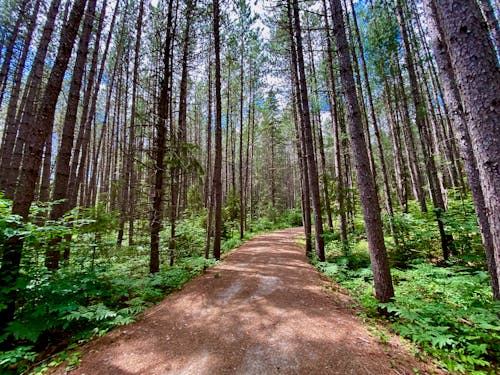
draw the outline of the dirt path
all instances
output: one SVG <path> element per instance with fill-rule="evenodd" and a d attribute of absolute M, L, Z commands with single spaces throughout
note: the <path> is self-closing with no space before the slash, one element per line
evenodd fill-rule
<path fill-rule="evenodd" d="M 307 261 L 302 249 L 294 244 L 294 239 L 301 233 L 301 229 L 289 229 L 260 236 L 250 241 L 228 256 L 221 264 L 211 269 L 204 275 L 190 282 L 180 291 L 169 296 L 160 304 L 146 311 L 136 323 L 116 329 L 103 337 L 84 346 L 80 367 L 70 374 L 165 374 L 188 375 L 235 374 L 239 375 L 292 374 L 414 374 L 413 368 L 419 368 L 419 374 L 429 373 L 425 366 L 413 358 L 395 342 L 382 344 L 370 335 L 350 308 L 345 296 L 330 291 L 329 284 Z M 62 369 L 56 373 L 64 374 Z"/>

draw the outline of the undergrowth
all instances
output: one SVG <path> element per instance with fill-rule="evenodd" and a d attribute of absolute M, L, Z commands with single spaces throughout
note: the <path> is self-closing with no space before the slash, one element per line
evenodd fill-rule
<path fill-rule="evenodd" d="M 366 241 L 351 237 L 348 244 L 343 244 L 334 236 L 326 235 L 327 262 L 320 262 L 315 259 L 311 260 L 319 270 L 353 292 L 367 317 L 379 318 L 379 308 L 384 307 L 392 316 L 389 320 L 392 331 L 410 340 L 418 346 L 424 353 L 433 357 L 439 365 L 452 373 L 463 374 L 497 374 L 500 355 L 500 303 L 493 301 L 488 274 L 485 269 L 484 257 L 478 244 L 479 233 L 473 219 L 463 217 L 451 210 L 446 218 L 447 230 L 454 234 L 461 249 L 448 263 L 438 266 L 429 261 L 437 257 L 438 249 L 431 244 L 437 239 L 428 233 L 422 233 L 431 223 L 427 221 L 425 225 L 414 227 L 413 231 L 408 230 L 404 249 L 395 249 L 389 240 L 389 257 L 393 266 L 391 270 L 396 296 L 393 302 L 380 305 L 374 297 L 373 278 Z M 421 214 L 417 219 L 408 213 L 404 219 L 408 223 L 427 220 Z M 405 253 L 409 255 L 406 260 L 401 256 Z M 418 238 L 427 239 L 419 243 Z M 456 235 L 453 228 L 460 232 Z"/>
<path fill-rule="evenodd" d="M 19 217 L 10 214 L 11 202 L 0 196 L 0 244 L 16 233 L 22 233 L 25 243 L 21 274 L 16 287 L 17 296 L 15 318 L 0 335 L 0 374 L 18 374 L 29 371 L 42 375 L 49 367 L 56 366 L 65 361 L 68 365 L 68 369 L 78 364 L 79 356 L 77 346 L 93 337 L 102 335 L 115 327 L 132 322 L 141 312 L 159 302 L 169 293 L 182 287 L 185 283 L 217 262 L 213 259 L 204 259 L 206 212 L 193 213 L 178 221 L 176 238 L 175 265 L 169 268 L 168 227 L 162 232 L 160 257 L 162 266 L 159 273 L 149 274 L 149 240 L 147 222 L 138 221 L 135 246 L 116 246 L 116 214 L 108 213 L 100 206 L 89 209 L 76 209 L 57 222 L 46 222 L 42 227 L 32 223 L 23 223 Z M 252 231 L 245 233 L 245 239 L 240 239 L 236 221 L 226 220 L 222 247 L 223 253 L 238 246 L 245 240 L 258 233 L 301 224 L 291 220 L 300 217 L 300 212 L 287 212 L 271 220 L 266 218 L 250 222 Z M 69 247 L 71 255 L 59 270 L 51 271 L 46 269 L 43 262 L 46 249 L 53 238 L 70 236 L 71 241 L 62 240 L 59 245 L 62 252 Z M 33 217 L 42 215 L 50 210 L 50 206 L 34 206 Z M 0 292 L 0 309 L 5 307 Z M 15 222 L 15 233 L 11 228 Z"/>

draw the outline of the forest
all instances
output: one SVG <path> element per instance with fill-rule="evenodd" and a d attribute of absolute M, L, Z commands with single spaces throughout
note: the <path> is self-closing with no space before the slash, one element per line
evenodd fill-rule
<path fill-rule="evenodd" d="M 500 25 L 500 1 L 494 0 L 0 0 L 0 374 L 46 373 L 65 362 L 68 371 L 79 366 L 79 345 L 139 319 L 144 311 L 223 261 L 226 253 L 258 235 L 286 228 L 303 227 L 298 241 L 313 266 L 351 295 L 361 316 L 383 342 L 390 332 L 412 343 L 413 355 L 451 374 L 497 374 L 500 355 Z"/>

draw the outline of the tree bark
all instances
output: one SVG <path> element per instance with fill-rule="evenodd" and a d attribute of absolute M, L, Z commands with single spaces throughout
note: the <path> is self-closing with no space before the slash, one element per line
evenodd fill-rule
<path fill-rule="evenodd" d="M 29 4 L 28 0 L 23 0 L 20 4 L 19 11 L 17 15 L 16 21 L 10 35 L 9 41 L 6 46 L 6 50 L 0 71 L 0 107 L 2 103 L 4 95 L 7 85 L 7 80 L 9 72 L 11 68 L 11 61 L 15 51 L 15 45 L 18 40 L 20 28 L 25 21 L 28 5 Z"/>
<path fill-rule="evenodd" d="M 154 178 L 154 190 L 152 200 L 152 210 L 150 224 L 151 231 L 150 268 L 150 273 L 155 273 L 159 272 L 160 262 L 159 255 L 160 235 L 162 224 L 164 201 L 164 160 L 166 152 L 166 128 L 169 117 L 169 106 L 171 93 L 170 78 L 172 73 L 171 58 L 171 50 L 174 37 L 173 32 L 173 0 L 169 0 L 167 18 L 167 31 L 163 59 L 163 75 L 159 100 L 158 105 L 158 119 L 156 125 L 156 148 Z"/>
<path fill-rule="evenodd" d="M 301 123 L 304 133 L 305 156 L 306 156 L 313 213 L 314 214 L 315 242 L 315 248 L 317 257 L 321 261 L 325 261 L 323 233 L 323 227 L 318 176 L 317 167 L 314 153 L 312 135 L 307 88 L 305 73 L 303 51 L 299 9 L 297 0 L 292 0 L 293 20 L 293 27 L 296 46 L 297 71 L 298 75 L 299 90 L 298 95 L 300 99 L 300 111 L 303 122 Z"/>
<path fill-rule="evenodd" d="M 5 177 L 7 177 L 7 168 L 10 164 L 14 147 L 19 129 L 19 121 L 17 121 L 18 113 L 22 114 L 24 101 L 22 99 L 20 107 L 18 104 L 21 91 L 24 71 L 36 23 L 41 2 L 41 0 L 37 0 L 35 5 L 27 27 L 27 32 L 23 42 L 23 48 L 14 73 L 13 82 L 6 114 L 4 131 L 2 139 L 2 144 L 0 156 L 0 169 L 3 177 L 0 177 L 0 190 L 5 186 Z"/>
<path fill-rule="evenodd" d="M 55 173 L 54 188 L 52 198 L 53 201 L 61 200 L 60 203 L 53 205 L 50 215 L 50 220 L 58 220 L 65 212 L 66 203 L 61 202 L 68 197 L 67 190 L 69 181 L 71 153 L 73 148 L 75 127 L 83 76 L 88 54 L 88 48 L 95 14 L 96 0 L 90 0 L 87 6 L 85 17 L 83 22 L 82 33 L 78 45 L 77 54 L 70 85 L 66 112 L 63 124 L 61 144 L 57 155 Z M 47 250 L 45 264 L 50 269 L 57 269 L 59 265 L 59 252 L 57 248 L 56 243 L 52 240 L 52 246 Z"/>
<path fill-rule="evenodd" d="M 96 112 L 98 96 L 100 89 L 112 35 L 114 30 L 115 22 L 119 7 L 119 3 L 117 3 L 111 21 L 102 59 L 98 74 L 97 71 L 97 66 L 99 58 L 100 35 L 101 35 L 105 14 L 105 7 L 102 7 L 94 48 L 91 65 L 88 77 L 89 83 L 84 95 L 79 130 L 72 157 L 71 166 L 71 171 L 68 188 L 68 206 L 66 210 L 73 208 L 77 205 L 78 191 L 80 190 L 85 172 L 89 170 L 89 144 L 92 130 L 96 128 L 92 126 Z M 90 200 L 88 192 L 86 202 L 88 207 Z M 97 72 L 97 80 L 95 77 Z"/>
<path fill-rule="evenodd" d="M 144 0 L 140 0 L 139 5 L 139 9 L 136 30 L 137 28 L 134 50 L 134 63 L 132 83 L 132 101 L 130 125 L 130 134 L 128 150 L 127 165 L 129 180 L 129 193 L 128 202 L 129 200 L 128 215 L 129 226 L 128 245 L 131 246 L 134 244 L 134 235 L 135 211 L 136 201 L 137 175 L 134 167 L 135 163 L 136 147 L 136 128 L 137 106 L 137 92 L 139 77 L 140 53 L 142 33 L 144 6 Z"/>
<path fill-rule="evenodd" d="M 343 19 L 340 0 L 330 0 L 332 12 L 333 27 L 337 48 L 339 60 L 341 79 L 346 102 L 351 141 L 355 159 L 355 164 L 367 236 L 374 279 L 376 298 L 381 302 L 388 302 L 395 296 L 391 278 L 389 264 L 386 252 L 381 218 L 375 183 L 371 171 L 364 138 L 362 122 L 350 60 L 349 52 Z"/>
<path fill-rule="evenodd" d="M 60 6 L 61 0 L 53 0 L 48 11 L 46 20 L 36 52 L 35 58 L 28 77 L 25 92 L 29 92 L 26 96 L 25 105 L 23 109 L 17 139 L 16 137 L 15 145 L 12 150 L 6 149 L 2 151 L 2 159 L 0 169 L 3 171 L 0 176 L 0 189 L 4 191 L 7 198 L 13 199 L 15 192 L 19 170 L 22 160 L 25 143 L 28 134 L 33 125 L 38 105 L 37 99 L 40 94 L 42 82 L 45 59 L 54 29 L 55 21 Z"/>
<path fill-rule="evenodd" d="M 333 51 L 331 43 L 330 27 L 328 19 L 328 13 L 326 0 L 323 0 L 323 18 L 325 26 L 326 36 L 326 48 L 329 83 L 328 87 L 330 102 L 330 112 L 332 121 L 334 137 L 335 153 L 336 191 L 338 206 L 340 237 L 344 247 L 347 248 L 347 222 L 345 204 L 345 195 L 346 189 L 344 175 L 342 152 L 347 152 L 348 148 L 345 129 L 345 124 L 343 120 L 339 118 L 336 91 L 336 78 L 334 72 L 333 56 Z M 339 132 L 343 132 L 342 137 L 339 136 Z"/>
<path fill-rule="evenodd" d="M 22 183 L 18 186 L 13 203 L 12 213 L 22 216 L 23 220 L 28 220 L 29 211 L 34 198 L 35 189 L 42 157 L 44 144 L 52 129 L 57 100 L 60 93 L 63 79 L 78 31 L 85 6 L 86 0 L 76 0 L 72 8 L 68 23 L 64 25 L 61 31 L 61 39 L 58 49 L 57 55 L 44 92 L 39 110 L 32 128 L 23 161 L 21 176 Z M 0 312 L 0 324 L 5 324 L 12 320 L 15 310 L 15 293 L 22 252 L 23 240 L 21 236 L 12 236 L 4 248 L 2 264 L 0 271 L 0 279 L 4 282 L 3 287 L 12 291 L 7 298 L 7 307 Z"/>
<path fill-rule="evenodd" d="M 222 114 L 221 91 L 221 73 L 220 50 L 220 17 L 219 0 L 213 0 L 213 32 L 214 42 L 215 64 L 215 152 L 215 157 L 213 183 L 213 187 L 215 202 L 215 227 L 213 253 L 214 258 L 220 260 L 222 227 L 222 163 Z"/>
<path fill-rule="evenodd" d="M 196 1 L 187 0 L 186 4 L 185 17 L 186 21 L 183 38 L 182 67 L 179 98 L 179 108 L 178 127 L 177 140 L 171 149 L 176 152 L 180 162 L 178 166 L 175 161 L 170 170 L 171 176 L 170 195 L 170 238 L 169 243 L 170 265 L 172 267 L 174 262 L 175 248 L 176 223 L 178 212 L 179 190 L 179 185 L 181 181 L 181 173 L 180 166 L 182 162 L 186 157 L 184 150 L 187 139 L 187 105 L 188 83 L 188 63 L 190 48 L 190 31 L 192 14 L 193 10 L 196 5 Z M 173 131 L 173 126 L 170 127 Z"/>
<path fill-rule="evenodd" d="M 239 118 L 239 178 L 240 208 L 239 216 L 240 222 L 240 239 L 243 239 L 245 230 L 246 203 L 244 199 L 244 182 L 243 159 L 243 121 L 244 99 L 244 51 L 245 53 L 244 44 L 244 40 L 241 40 L 240 53 L 240 79 Z M 244 34 L 241 38 L 244 39 Z"/>
<path fill-rule="evenodd" d="M 436 8 L 438 23 L 441 27 L 462 102 L 473 151 L 476 159 L 479 173 L 480 182 L 484 198 L 495 258 L 497 277 L 500 280 L 500 199 L 500 72 L 498 68 L 496 56 L 484 21 L 477 3 L 472 0 L 455 1 L 451 0 L 442 0 L 438 2 L 431 0 Z"/>

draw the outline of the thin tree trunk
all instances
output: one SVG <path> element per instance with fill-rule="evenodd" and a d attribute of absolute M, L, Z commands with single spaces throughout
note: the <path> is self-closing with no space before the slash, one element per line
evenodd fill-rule
<path fill-rule="evenodd" d="M 407 171 L 408 169 L 403 156 L 403 143 L 401 140 L 400 129 L 396 114 L 394 112 L 390 87 L 387 81 L 387 77 L 384 76 L 384 79 L 385 103 L 392 143 L 394 156 L 394 166 L 396 179 L 398 198 L 402 212 L 406 213 L 408 210 L 408 194 Z"/>
<path fill-rule="evenodd" d="M 317 167 L 314 155 L 311 124 L 310 120 L 309 105 L 305 73 L 300 20 L 298 4 L 298 0 L 292 0 L 293 16 L 293 27 L 296 46 L 296 58 L 299 88 L 298 97 L 299 95 L 301 105 L 299 110 L 303 119 L 302 126 L 304 133 L 304 140 L 306 155 L 313 213 L 314 213 L 315 241 L 315 246 L 316 254 L 320 261 L 325 261 L 323 233 L 323 227 Z"/>
<path fill-rule="evenodd" d="M 445 261 L 449 258 L 452 239 L 449 234 L 445 234 L 442 218 L 442 213 L 446 210 L 443 199 L 437 176 L 437 170 L 432 152 L 432 141 L 429 132 L 428 121 L 426 117 L 426 112 L 425 103 L 423 102 L 418 82 L 406 25 L 401 3 L 404 0 L 396 0 L 396 12 L 401 33 L 403 47 L 405 51 L 405 60 L 409 78 L 412 95 L 411 96 L 414 106 L 416 123 L 420 136 L 420 140 L 431 191 L 431 196 L 435 209 L 436 218 L 440 235 L 443 254 Z"/>
<path fill-rule="evenodd" d="M 305 244 L 306 254 L 312 254 L 311 224 L 311 217 L 310 196 L 308 178 L 307 163 L 304 156 L 303 149 L 302 135 L 300 129 L 300 114 L 299 116 L 297 89 L 295 87 L 293 95 L 294 104 L 293 105 L 293 115 L 296 134 L 296 142 L 297 154 L 299 165 L 301 188 L 301 197 L 302 219 L 304 227 L 305 237 Z M 296 79 L 296 73 L 294 73 L 293 81 L 295 81 L 294 86 L 297 86 Z"/>
<path fill-rule="evenodd" d="M 213 182 L 213 188 L 215 200 L 215 227 L 213 253 L 215 259 L 220 260 L 222 227 L 222 183 L 221 179 L 222 171 L 222 115 L 221 92 L 221 73 L 220 50 L 220 40 L 219 27 L 220 19 L 219 0 L 213 0 L 213 30 L 214 42 L 215 64 L 215 148 L 215 158 Z"/>
<path fill-rule="evenodd" d="M 344 248 L 347 248 L 347 222 L 345 204 L 345 194 L 346 190 L 343 169 L 342 151 L 347 153 L 347 141 L 345 136 L 345 125 L 343 119 L 339 118 L 336 94 L 336 78 L 334 74 L 333 56 L 332 55 L 333 51 L 331 43 L 330 27 L 328 19 L 328 13 L 326 0 L 323 0 L 323 18 L 325 25 L 326 34 L 328 75 L 329 83 L 330 112 L 332 121 L 334 135 L 336 176 L 336 192 L 338 204 L 338 211 L 340 226 L 340 238 L 343 244 Z M 339 136 L 339 131 L 342 131 L 342 141 Z"/>
<path fill-rule="evenodd" d="M 154 189 L 152 203 L 152 211 L 150 224 L 151 232 L 150 267 L 150 272 L 155 273 L 159 272 L 160 262 L 159 255 L 160 237 L 159 237 L 162 226 L 163 211 L 164 203 L 164 160 L 166 152 L 166 128 L 168 119 L 170 98 L 171 94 L 170 77 L 172 73 L 171 58 L 171 50 L 174 37 L 172 33 L 173 11 L 173 0 L 169 0 L 167 18 L 167 30 L 163 60 L 163 75 L 158 106 L 158 118 L 156 126 L 156 148 L 154 178 Z"/>
<path fill-rule="evenodd" d="M 43 162 L 41 165 L 41 176 L 39 185 L 39 189 L 38 200 L 42 202 L 48 202 L 50 195 L 51 167 L 52 151 L 52 131 L 47 138 L 44 145 L 43 158 Z"/>
<path fill-rule="evenodd" d="M 205 258 L 209 260 L 210 252 L 210 248 L 212 229 L 212 225 L 215 199 L 214 194 L 214 189 L 210 187 L 212 172 L 212 99 L 212 76 L 211 55 L 212 49 L 210 43 L 210 50 L 208 64 L 208 85 L 207 118 L 207 147 L 206 145 L 207 153 L 206 169 L 205 190 L 205 207 L 208 207 L 207 216 L 206 241 L 205 246 Z"/>
<path fill-rule="evenodd" d="M 144 0 L 140 0 L 139 5 L 139 9 L 136 30 L 137 28 L 134 52 L 134 63 L 132 83 L 132 96 L 130 128 L 130 132 L 127 161 L 127 166 L 129 178 L 129 194 L 128 199 L 129 203 L 128 212 L 128 220 L 129 224 L 128 231 L 128 246 L 134 246 L 134 230 L 136 203 L 136 191 L 138 179 L 134 166 L 135 165 L 136 145 L 136 134 L 137 100 L 137 92 L 139 76 L 140 54 L 142 31 L 144 7 Z"/>
<path fill-rule="evenodd" d="M 394 231 L 392 218 L 394 214 L 389 183 L 387 168 L 381 139 L 380 130 L 376 114 L 375 109 L 371 87 L 369 80 L 367 67 L 365 59 L 364 51 L 357 20 L 356 12 L 354 7 L 353 0 L 350 0 L 355 33 L 360 53 L 361 63 L 368 100 L 371 121 L 373 125 L 375 135 L 377 144 L 377 148 L 380 166 L 382 171 L 384 189 L 387 211 L 390 217 L 391 232 L 394 236 Z M 393 238 L 397 241 L 396 237 Z"/>
<path fill-rule="evenodd" d="M 23 160 L 21 175 L 22 184 L 18 186 L 13 203 L 12 213 L 21 216 L 24 220 L 28 220 L 29 211 L 34 198 L 35 189 L 42 157 L 44 143 L 52 129 L 56 106 L 61 89 L 63 79 L 78 31 L 80 22 L 84 11 L 86 0 L 76 0 L 73 6 L 68 23 L 64 25 L 61 31 L 62 36 L 52 70 L 48 79 L 37 116 L 30 133 L 30 139 Z M 12 291 L 6 298 L 6 308 L 0 311 L 0 324 L 4 325 L 12 320 L 15 311 L 16 285 L 19 274 L 23 243 L 23 237 L 13 235 L 5 245 L 2 260 L 2 265 L 0 271 L 0 279 L 5 281 L 3 287 Z"/>
<path fill-rule="evenodd" d="M 208 82 L 207 109 L 206 144 L 206 162 L 205 171 L 204 194 L 204 207 L 208 207 L 211 195 L 210 190 L 210 186 L 212 173 L 212 71 L 210 54 L 209 53 L 208 66 Z"/>
<path fill-rule="evenodd" d="M 34 118 L 38 107 L 37 98 L 40 96 L 45 60 L 54 29 L 55 21 L 61 0 L 53 0 L 48 11 L 46 20 L 36 52 L 35 58 L 28 77 L 25 92 L 28 92 L 19 127 L 18 135 L 12 150 L 6 149 L 2 151 L 2 157 L 0 169 L 2 170 L 0 177 L 0 189 L 4 191 L 7 198 L 13 199 L 16 187 L 19 170 L 22 161 L 24 145 L 27 140 L 27 135 L 32 127 L 34 122 Z"/>
<path fill-rule="evenodd" d="M 188 63 L 190 48 L 190 36 L 191 18 L 193 10 L 196 5 L 196 1 L 187 0 L 185 13 L 186 23 L 183 38 L 182 69 L 180 86 L 179 101 L 179 106 L 178 129 L 176 146 L 171 147 L 182 161 L 186 157 L 183 146 L 187 140 L 187 111 L 188 77 Z M 178 166 L 175 166 L 170 169 L 171 177 L 170 175 L 171 183 L 170 190 L 171 194 L 170 211 L 170 226 L 171 230 L 169 244 L 170 266 L 173 266 L 174 261 L 175 249 L 176 221 L 178 213 L 179 187 L 181 174 Z M 171 131 L 173 135 L 173 127 L 171 124 Z M 171 140 L 175 139 L 174 135 Z"/>
<path fill-rule="evenodd" d="M 239 214 L 240 224 L 240 239 L 243 239 L 245 230 L 245 226 L 246 207 L 244 199 L 244 183 L 243 160 L 243 121 L 244 99 L 244 42 L 242 39 L 240 50 L 240 95 L 239 102 L 240 100 L 239 117 L 239 176 L 240 210 Z"/>
<path fill-rule="evenodd" d="M 320 162 L 321 178 L 323 190 L 326 215 L 327 217 L 327 223 L 329 230 L 333 230 L 332 214 L 331 210 L 328 183 L 328 178 L 326 168 L 326 161 L 324 144 L 323 135 L 320 112 L 320 108 L 315 108 L 313 116 L 313 122 L 316 121 L 317 127 L 316 127 L 319 153 L 320 157 Z M 315 101 L 319 107 L 320 100 L 318 96 L 318 84 L 317 80 L 313 49 L 312 48 L 311 33 L 308 29 L 307 36 L 307 42 L 309 55 L 311 75 L 313 81 Z"/>

